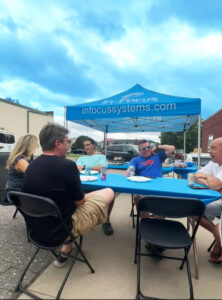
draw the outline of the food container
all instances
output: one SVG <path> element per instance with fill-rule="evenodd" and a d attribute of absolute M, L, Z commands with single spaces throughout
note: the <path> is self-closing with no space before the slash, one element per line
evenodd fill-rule
<path fill-rule="evenodd" d="M 85 169 L 85 175 L 90 175 L 90 167 L 86 166 Z"/>
<path fill-rule="evenodd" d="M 188 187 L 189 186 L 193 186 L 195 182 L 194 179 L 194 174 L 192 173 L 188 173 L 187 180 Z"/>

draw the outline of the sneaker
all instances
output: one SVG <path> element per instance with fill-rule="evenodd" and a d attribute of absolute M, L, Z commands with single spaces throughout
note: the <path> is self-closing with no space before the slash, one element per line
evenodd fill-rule
<path fill-rule="evenodd" d="M 68 262 L 68 257 L 64 254 L 59 254 L 57 258 L 54 262 L 54 266 L 60 268 L 64 267 Z"/>
<path fill-rule="evenodd" d="M 166 248 L 161 247 L 148 244 L 145 245 L 145 246 L 148 251 L 149 253 L 150 251 L 150 254 L 158 256 L 162 256 L 161 255 L 165 249 Z"/>
<path fill-rule="evenodd" d="M 113 230 L 112 226 L 110 222 L 105 222 L 107 223 L 103 223 L 102 228 L 103 226 L 104 233 L 107 235 L 112 235 L 114 231 Z"/>

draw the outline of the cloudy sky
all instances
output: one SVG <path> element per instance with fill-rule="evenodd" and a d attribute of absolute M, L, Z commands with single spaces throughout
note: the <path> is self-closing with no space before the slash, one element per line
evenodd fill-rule
<path fill-rule="evenodd" d="M 163 93 L 179 96 L 190 97 L 197 97 L 202 99 L 202 118 L 206 118 L 221 108 L 222 76 L 222 0 L 85 0 L 0 0 L 0 98 L 10 97 L 19 100 L 20 104 L 46 111 L 55 111 L 55 121 L 63 124 L 64 106 L 77 104 L 108 97 L 128 89 L 137 83 L 148 89 Z M 70 124 L 72 136 L 76 137 L 82 134 L 89 134 L 89 129 Z M 103 135 L 96 130 L 90 134 L 100 141 Z"/>

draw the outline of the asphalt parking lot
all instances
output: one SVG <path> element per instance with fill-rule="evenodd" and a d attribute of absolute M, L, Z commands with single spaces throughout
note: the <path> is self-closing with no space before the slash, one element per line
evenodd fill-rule
<path fill-rule="evenodd" d="M 0 226 L 0 255 L 1 259 L 0 264 L 0 299 L 13 299 L 17 296 L 14 292 L 17 282 L 23 269 L 34 250 L 34 246 L 33 246 L 27 242 L 25 225 L 22 216 L 18 213 L 15 219 L 12 218 L 15 210 L 14 206 L 0 206 L 1 211 Z M 45 252 L 40 252 L 40 256 L 37 257 L 30 272 L 28 273 L 25 281 L 27 284 L 33 281 L 48 265 L 53 259 L 51 255 Z"/>

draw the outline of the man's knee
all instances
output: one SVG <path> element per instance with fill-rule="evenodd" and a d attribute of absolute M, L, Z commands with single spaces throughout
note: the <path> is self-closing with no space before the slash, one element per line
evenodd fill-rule
<path fill-rule="evenodd" d="M 114 191 L 110 188 L 105 188 L 104 191 L 105 197 L 104 197 L 107 202 L 110 203 L 114 201 L 114 195 L 115 197 Z"/>
<path fill-rule="evenodd" d="M 114 197 L 114 191 L 110 188 L 106 188 L 107 193 L 109 193 L 111 197 Z"/>

